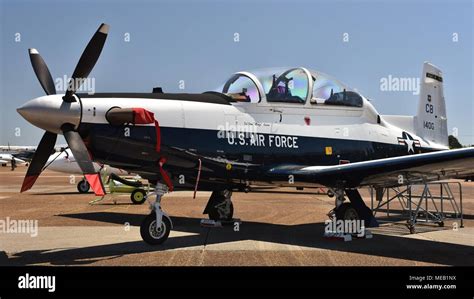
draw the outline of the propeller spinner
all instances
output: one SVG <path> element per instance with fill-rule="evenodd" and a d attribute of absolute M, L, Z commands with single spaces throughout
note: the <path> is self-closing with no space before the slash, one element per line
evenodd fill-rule
<path fill-rule="evenodd" d="M 93 69 L 103 49 L 109 28 L 108 24 L 101 24 L 84 50 L 69 82 L 65 96 L 57 95 L 53 79 L 46 64 L 36 49 L 29 49 L 29 56 L 36 75 L 47 96 L 39 97 L 28 102 L 17 110 L 19 114 L 32 124 L 46 130 L 36 150 L 23 182 L 21 192 L 28 190 L 33 186 L 36 180 L 41 173 L 54 147 L 58 134 L 63 134 L 84 175 L 93 189 L 96 195 L 103 196 L 105 192 L 99 174 L 95 172 L 91 158 L 81 137 L 77 131 L 80 121 L 81 108 L 75 93 Z"/>

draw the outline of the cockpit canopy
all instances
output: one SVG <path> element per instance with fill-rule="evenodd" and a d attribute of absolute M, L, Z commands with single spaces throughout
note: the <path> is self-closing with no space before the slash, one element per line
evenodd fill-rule
<path fill-rule="evenodd" d="M 325 74 L 299 67 L 287 69 L 283 68 L 275 68 L 252 71 L 253 72 L 239 72 L 233 75 L 218 91 L 226 94 L 230 96 L 235 100 L 239 102 L 259 103 L 263 100 L 270 103 L 291 103 L 304 104 L 309 101 L 313 104 L 336 105 L 355 107 L 362 107 L 363 103 L 362 97 L 356 92 L 351 90 L 338 81 Z"/>

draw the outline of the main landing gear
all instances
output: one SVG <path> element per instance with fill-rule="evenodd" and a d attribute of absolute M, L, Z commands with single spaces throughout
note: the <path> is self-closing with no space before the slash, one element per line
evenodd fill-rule
<path fill-rule="evenodd" d="M 202 214 L 208 214 L 209 219 L 216 221 L 229 221 L 233 219 L 233 210 L 234 212 L 233 204 L 231 200 L 232 192 L 231 190 L 222 190 L 218 191 L 213 191 L 211 196 Z"/>
<path fill-rule="evenodd" d="M 161 208 L 161 200 L 162 196 L 168 192 L 168 188 L 165 184 L 157 183 L 155 190 L 147 195 L 148 196 L 156 195 L 156 199 L 155 203 L 151 205 L 152 212 L 144 219 L 140 227 L 140 233 L 143 240 L 147 243 L 151 245 L 157 245 L 161 244 L 166 241 L 168 237 L 173 226 L 171 219 Z"/>
<path fill-rule="evenodd" d="M 335 189 L 334 193 L 336 197 L 335 204 L 335 208 L 329 213 L 330 217 L 334 217 L 338 220 L 364 220 L 366 227 L 377 227 L 378 223 L 373 215 L 371 210 L 365 204 L 357 189 Z M 344 202 L 345 198 L 344 193 L 348 197 L 350 202 Z"/>
<path fill-rule="evenodd" d="M 342 203 L 335 211 L 335 215 L 336 219 L 349 220 L 358 220 L 360 219 L 359 215 L 351 203 Z"/>

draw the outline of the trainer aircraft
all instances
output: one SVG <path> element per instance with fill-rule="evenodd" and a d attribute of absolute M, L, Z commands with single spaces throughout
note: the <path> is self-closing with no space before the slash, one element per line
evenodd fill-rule
<path fill-rule="evenodd" d="M 163 194 L 175 190 L 207 190 L 213 192 L 203 211 L 212 219 L 225 220 L 233 217 L 232 191 L 239 190 L 251 191 L 253 185 L 308 187 L 326 186 L 335 196 L 335 216 L 339 219 L 363 219 L 368 227 L 377 225 L 375 218 L 362 200 L 357 188 L 368 185 L 378 188 L 413 184 L 472 174 L 474 167 L 474 148 L 452 150 L 448 149 L 447 116 L 443 91 L 443 75 L 439 68 L 428 62 L 423 64 L 418 109 L 415 116 L 381 115 L 364 95 L 323 73 L 302 67 L 269 69 L 234 73 L 220 89 L 201 93 L 165 93 L 161 87 L 154 87 L 150 93 L 106 93 L 84 94 L 76 92 L 96 64 L 108 34 L 109 26 L 102 23 L 85 49 L 73 73 L 65 94 L 57 94 L 51 74 L 37 50 L 30 49 L 29 54 L 34 71 L 46 95 L 31 100 L 16 110 L 30 123 L 45 130 L 24 180 L 21 191 L 30 189 L 40 174 L 56 142 L 57 134 L 62 134 L 86 178 L 96 195 L 104 195 L 104 188 L 93 162 L 104 164 L 138 174 L 155 185 L 156 198 L 152 213 L 145 218 L 141 226 L 141 235 L 148 244 L 160 244 L 166 240 L 172 228 L 171 218 L 161 209 L 160 201 Z"/>

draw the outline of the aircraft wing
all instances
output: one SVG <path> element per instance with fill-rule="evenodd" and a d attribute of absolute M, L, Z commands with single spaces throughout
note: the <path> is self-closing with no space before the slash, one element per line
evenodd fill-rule
<path fill-rule="evenodd" d="M 452 178 L 464 175 L 474 174 L 474 147 L 461 149 L 440 151 L 436 152 L 381 159 L 330 166 L 290 166 L 290 165 L 275 167 L 269 170 L 269 175 L 276 179 L 288 181 L 288 176 L 292 175 L 295 182 L 317 183 L 328 187 L 349 188 L 371 185 L 385 187 L 410 184 Z"/>

